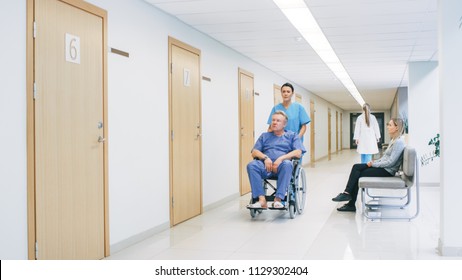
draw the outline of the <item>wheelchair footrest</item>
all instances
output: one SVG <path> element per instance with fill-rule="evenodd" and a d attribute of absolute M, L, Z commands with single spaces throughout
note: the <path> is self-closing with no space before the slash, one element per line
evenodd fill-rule
<path fill-rule="evenodd" d="M 279 208 L 273 207 L 273 202 L 268 202 L 268 209 L 273 210 L 287 210 L 287 202 L 282 202 L 282 203 L 284 207 L 277 207 Z"/>
<path fill-rule="evenodd" d="M 250 210 L 260 210 L 258 211 L 264 210 L 268 210 L 268 208 L 262 208 L 250 207 L 249 204 L 246 208 Z"/>

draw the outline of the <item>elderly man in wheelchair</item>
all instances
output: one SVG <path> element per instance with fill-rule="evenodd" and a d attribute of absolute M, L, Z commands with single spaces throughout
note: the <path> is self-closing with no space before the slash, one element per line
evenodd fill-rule
<path fill-rule="evenodd" d="M 291 131 L 285 131 L 284 129 L 287 123 L 288 119 L 287 115 L 282 111 L 278 111 L 273 114 L 271 126 L 272 132 L 266 132 L 261 135 L 256 142 L 252 150 L 252 156 L 255 160 L 251 161 L 247 166 L 247 170 L 251 186 L 252 196 L 251 202 L 247 207 L 251 212 L 253 218 L 256 210 L 260 211 L 266 209 L 288 209 L 286 204 L 289 199 L 290 192 L 288 193 L 289 186 L 293 183 L 294 168 L 293 159 L 300 159 L 305 150 L 297 134 Z M 277 179 L 277 188 L 271 205 L 267 200 L 266 189 L 262 183 L 267 179 Z M 300 164 L 298 160 L 296 164 Z"/>

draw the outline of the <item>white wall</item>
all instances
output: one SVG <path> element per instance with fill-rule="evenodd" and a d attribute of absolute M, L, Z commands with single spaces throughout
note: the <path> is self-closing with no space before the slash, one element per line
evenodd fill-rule
<path fill-rule="evenodd" d="M 346 113 L 342 109 L 311 93 L 310 92 L 306 106 L 305 104 L 308 115 L 310 115 L 310 109 L 309 105 L 311 100 L 313 100 L 315 105 L 315 157 L 316 160 L 324 158 L 328 156 L 328 108 L 332 109 L 331 110 L 331 153 L 335 153 L 335 140 L 336 126 L 335 111 L 339 112 L 339 146 L 340 144 L 340 126 L 341 122 L 340 118 L 340 114 L 342 111 L 344 118 Z M 307 147 L 307 154 L 304 158 L 309 159 L 310 157 L 309 153 L 310 133 L 310 127 L 309 125 L 307 131 L 305 135 L 305 147 Z M 345 125 L 343 128 L 343 133 L 345 133 Z M 340 145 L 339 148 L 340 151 Z"/>
<path fill-rule="evenodd" d="M 420 181 L 422 185 L 439 185 L 440 165 L 440 157 L 434 157 L 433 160 L 425 160 L 434 156 L 435 146 L 429 145 L 429 141 L 440 133 L 439 116 L 438 77 L 438 63 L 433 61 L 428 62 L 415 62 L 409 63 L 408 109 L 409 131 L 408 144 L 415 148 L 421 161 L 420 172 Z"/>
<path fill-rule="evenodd" d="M 462 226 L 460 214 L 460 198 L 462 195 L 462 190 L 460 176 L 460 160 L 462 157 L 462 150 L 460 147 L 460 142 L 462 135 L 460 128 L 460 119 L 459 114 L 462 101 L 462 55 L 460 51 L 462 48 L 462 29 L 460 26 L 461 20 L 462 2 L 459 0 L 441 0 L 438 2 L 439 42 L 439 91 L 441 142 L 441 186 L 440 203 L 441 207 L 440 216 L 440 235 L 438 247 L 441 255 L 448 256 L 462 256 Z"/>
<path fill-rule="evenodd" d="M 109 197 L 110 244 L 113 249 L 119 249 L 169 225 L 168 82 L 168 35 L 201 50 L 201 75 L 211 78 L 210 82 L 202 81 L 203 171 L 203 202 L 204 208 L 237 196 L 239 192 L 239 138 L 238 115 L 238 67 L 255 74 L 255 91 L 259 93 L 255 98 L 255 130 L 256 137 L 267 128 L 266 121 L 273 103 L 273 84 L 282 84 L 287 80 L 166 14 L 141 0 L 123 0 L 115 1 L 91 0 L 90 2 L 108 11 L 108 46 L 130 53 L 129 59 L 109 52 L 108 57 L 108 93 Z M 16 1 L 2 1 L 0 5 L 0 23 L 2 42 L 0 72 L 3 82 L 0 86 L 0 126 L 2 133 L 0 140 L 1 163 L 0 168 L 0 259 L 27 259 L 26 142 L 26 60 L 25 56 L 26 0 Z M 317 158 L 327 155 L 327 106 L 331 107 L 334 113 L 339 109 L 302 88 L 294 85 L 304 104 L 309 104 L 309 98 L 315 99 L 317 112 L 316 121 L 317 135 L 316 154 Z M 309 144 L 309 131 L 306 132 L 305 144 Z"/>
<path fill-rule="evenodd" d="M 0 259 L 22 259 L 27 257 L 27 239 L 26 172 L 26 98 L 25 92 L 26 84 L 26 67 L 25 63 L 26 43 L 25 29 L 26 23 L 26 1 L 1 1 L 0 6 L 0 36 L 1 40 L 0 63 L 0 191 Z"/>

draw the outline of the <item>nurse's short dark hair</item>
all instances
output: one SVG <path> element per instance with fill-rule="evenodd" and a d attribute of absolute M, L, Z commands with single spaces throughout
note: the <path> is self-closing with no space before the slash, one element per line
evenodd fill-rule
<path fill-rule="evenodd" d="M 283 87 L 290 87 L 292 91 L 293 92 L 294 92 L 294 88 L 293 85 L 287 82 L 288 83 L 286 83 L 281 86 L 281 91 Z"/>

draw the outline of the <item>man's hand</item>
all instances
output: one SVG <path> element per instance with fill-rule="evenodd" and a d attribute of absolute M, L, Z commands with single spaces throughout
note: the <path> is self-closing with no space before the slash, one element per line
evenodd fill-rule
<path fill-rule="evenodd" d="M 283 159 L 279 158 L 274 162 L 273 161 L 272 168 L 273 169 L 271 169 L 273 173 L 277 173 L 277 170 L 280 164 L 282 163 Z"/>
<path fill-rule="evenodd" d="M 266 158 L 264 161 L 266 171 L 269 172 L 273 171 L 272 170 L 273 163 L 271 159 L 270 158 Z"/>

